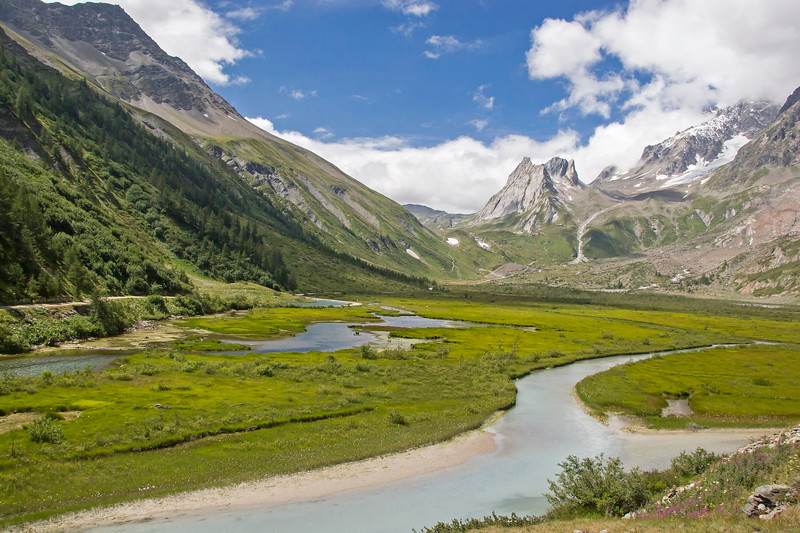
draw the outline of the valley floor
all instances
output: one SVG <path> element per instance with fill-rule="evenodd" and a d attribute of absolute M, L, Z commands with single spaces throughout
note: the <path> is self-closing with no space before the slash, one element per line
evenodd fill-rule
<path fill-rule="evenodd" d="M 266 506 L 297 501 L 309 501 L 345 491 L 365 488 L 417 476 L 463 463 L 475 456 L 495 451 L 495 443 L 491 432 L 482 429 L 471 431 L 448 441 L 407 451 L 285 476 L 273 477 L 226 487 L 187 492 L 163 498 L 142 500 L 101 508 L 93 509 L 23 526 L 12 531 L 46 533 L 87 528 L 114 523 L 172 517 L 229 508 L 255 505 Z"/>
<path fill-rule="evenodd" d="M 268 506 L 301 501 L 311 501 L 346 491 L 367 488 L 422 475 L 461 464 L 476 456 L 493 452 L 497 446 L 491 429 L 483 428 L 465 433 L 445 442 L 397 453 L 290 475 L 280 476 L 229 486 L 181 493 L 161 498 L 140 500 L 111 506 L 92 509 L 22 526 L 11 531 L 45 533 L 88 528 L 118 523 L 180 517 L 255 505 Z M 688 449 L 698 446 L 712 448 L 723 446 L 733 449 L 772 431 L 768 429 L 713 429 L 700 432 L 678 431 L 657 431 L 638 428 L 634 430 L 620 425 L 618 430 L 634 454 L 648 447 L 680 442 Z M 562 531 L 563 523 L 557 521 L 529 531 Z"/>

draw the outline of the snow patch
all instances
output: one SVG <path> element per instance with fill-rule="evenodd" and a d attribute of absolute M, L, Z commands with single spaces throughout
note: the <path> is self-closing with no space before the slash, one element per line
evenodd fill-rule
<path fill-rule="evenodd" d="M 749 142 L 748 138 L 740 134 L 725 142 L 722 150 L 718 157 L 712 161 L 706 161 L 699 157 L 696 164 L 688 166 L 686 171 L 679 175 L 670 178 L 660 187 L 664 188 L 692 182 L 708 174 L 713 170 L 732 161 L 736 156 L 740 148 Z M 665 180 L 668 177 L 664 176 Z"/>
<path fill-rule="evenodd" d="M 459 245 L 459 240 L 455 238 L 451 237 L 448 237 L 447 240 L 448 245 L 457 246 Z"/>
<path fill-rule="evenodd" d="M 482 248 L 487 249 L 485 250 L 490 250 L 491 246 L 487 243 L 478 238 L 475 238 L 476 243 Z"/>
<path fill-rule="evenodd" d="M 405 250 L 407 254 L 416 259 L 421 261 L 421 259 L 419 255 L 412 249 L 410 248 L 408 248 Z"/>

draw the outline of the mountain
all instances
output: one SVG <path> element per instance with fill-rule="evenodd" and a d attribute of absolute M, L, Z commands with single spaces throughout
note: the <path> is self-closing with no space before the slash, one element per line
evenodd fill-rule
<path fill-rule="evenodd" d="M 6 105 L 0 119 L 0 133 L 44 172 L 76 183 L 92 174 L 93 185 L 79 191 L 85 202 L 105 206 L 118 212 L 117 234 L 131 235 L 133 230 L 158 235 L 159 243 L 138 239 L 136 249 L 151 251 L 159 264 L 173 265 L 176 259 L 187 261 L 202 272 L 230 281 L 245 279 L 310 291 L 358 287 L 369 276 L 413 279 L 476 275 L 476 254 L 465 255 L 423 226 L 400 205 L 367 188 L 315 154 L 277 138 L 252 125 L 206 85 L 184 62 L 163 52 L 120 7 L 105 4 L 49 5 L 37 0 L 7 0 L 0 4 L 0 22 L 15 42 L 4 38 Z M 47 272 L 62 282 L 61 292 L 76 288 L 63 278 L 63 253 L 50 258 L 40 257 L 15 273 L 16 282 L 5 293 L 24 297 L 29 281 Z M 112 293 L 126 293 L 126 280 L 115 285 L 99 265 L 78 252 L 79 263 Z M 184 172 L 158 165 L 173 152 L 179 154 Z M 26 197 L 26 183 L 17 179 L 9 188 Z M 44 233 L 56 235 L 60 232 L 47 222 Z M 153 148 L 138 154 L 139 145 Z M 116 238 L 107 237 L 109 250 Z M 87 213 L 88 221 L 98 214 Z"/>
<path fill-rule="evenodd" d="M 500 219 L 511 220 L 511 226 L 516 230 L 529 233 L 545 225 L 562 222 L 571 215 L 570 205 L 584 186 L 580 181 L 575 170 L 574 162 L 556 157 L 543 164 L 534 164 L 526 156 L 509 176 L 505 186 L 488 201 L 485 206 L 468 221 L 468 225 L 475 225 Z"/>
<path fill-rule="evenodd" d="M 717 114 L 713 119 L 645 149 L 638 165 L 624 174 L 607 173 L 586 189 L 587 197 L 611 197 L 615 202 L 586 216 L 579 231 L 584 253 L 588 258 L 609 260 L 596 265 L 595 271 L 607 286 L 634 287 L 648 285 L 691 290 L 706 287 L 759 295 L 800 293 L 797 276 L 800 271 L 800 133 L 800 104 L 793 94 L 784 106 L 742 103 Z"/>
<path fill-rule="evenodd" d="M 638 163 L 628 171 L 618 172 L 613 167 L 604 170 L 592 184 L 610 194 L 631 197 L 663 190 L 694 182 L 719 167 L 732 161 L 740 148 L 756 136 L 778 115 L 779 106 L 769 102 L 741 102 L 736 105 L 721 110 L 717 109 L 710 111 L 714 116 L 701 124 L 691 127 L 660 143 L 645 147 Z"/>
<path fill-rule="evenodd" d="M 709 120 L 644 149 L 638 163 L 631 170 L 606 169 L 592 184 L 583 187 L 569 162 L 559 157 L 538 166 L 525 158 L 509 177 L 507 183 L 479 212 L 453 224 L 446 234 L 459 230 L 484 243 L 507 262 L 502 269 L 491 272 L 512 271 L 518 280 L 564 283 L 597 289 L 663 287 L 672 290 L 719 290 L 761 295 L 800 292 L 796 274 L 800 273 L 800 174 L 798 170 L 800 89 L 781 106 L 765 102 L 743 102 L 722 110 L 715 110 Z"/>

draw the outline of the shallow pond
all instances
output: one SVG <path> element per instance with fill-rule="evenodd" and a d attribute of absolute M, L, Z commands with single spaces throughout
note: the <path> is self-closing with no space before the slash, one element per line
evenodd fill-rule
<path fill-rule="evenodd" d="M 339 533 L 408 532 L 443 521 L 448 522 L 454 518 L 482 517 L 495 511 L 500 514 L 541 514 L 546 508 L 547 478 L 554 479 L 559 470 L 557 464 L 571 454 L 586 458 L 601 453 L 622 458 L 626 465 L 651 468 L 668 466 L 670 459 L 684 450 L 693 451 L 698 445 L 717 452 L 732 451 L 748 440 L 740 435 L 711 433 L 628 435 L 603 424 L 586 414 L 571 395 L 574 385 L 584 377 L 627 361 L 648 356 L 616 357 L 586 361 L 533 374 L 518 381 L 518 404 L 492 426 L 497 446 L 496 452 L 476 457 L 464 464 L 417 477 L 365 489 L 357 489 L 313 500 L 286 504 L 219 509 L 156 520 L 97 528 L 92 531 L 114 531 L 204 533 L 269 531 L 273 533 L 307 531 Z"/>
<path fill-rule="evenodd" d="M 306 330 L 294 336 L 262 341 L 254 341 L 230 338 L 222 339 L 251 345 L 254 349 L 244 352 L 223 352 L 230 355 L 257 353 L 309 352 L 313 351 L 330 352 L 357 347 L 377 340 L 381 334 L 365 331 L 359 331 L 351 327 L 365 324 L 334 322 L 312 324 L 307 326 Z M 6 372 L 12 376 L 38 376 L 47 369 L 55 374 L 89 367 L 93 370 L 102 370 L 115 367 L 114 361 L 121 357 L 142 351 L 142 349 L 121 350 L 97 349 L 62 349 L 19 357 L 0 357 L 0 373 Z M 414 328 L 437 327 L 468 327 L 477 326 L 472 324 L 425 318 L 415 315 L 381 316 L 382 322 L 370 324 L 394 327 Z"/>

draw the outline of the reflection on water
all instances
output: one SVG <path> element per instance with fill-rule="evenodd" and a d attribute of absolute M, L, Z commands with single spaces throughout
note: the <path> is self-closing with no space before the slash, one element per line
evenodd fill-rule
<path fill-rule="evenodd" d="M 0 373 L 7 373 L 12 376 L 21 377 L 40 376 L 45 370 L 57 374 L 88 368 L 92 370 L 103 370 L 116 367 L 115 361 L 141 350 L 96 350 L 74 349 L 63 349 L 54 354 L 14 357 L 3 357 L 0 361 Z"/>
<path fill-rule="evenodd" d="M 601 453 L 622 458 L 627 467 L 655 468 L 668 466 L 670 458 L 685 450 L 692 451 L 698 445 L 715 452 L 732 451 L 748 440 L 720 434 L 659 435 L 629 436 L 599 422 L 585 413 L 570 395 L 574 385 L 584 377 L 630 360 L 640 359 L 647 356 L 626 356 L 587 361 L 533 374 L 518 381 L 517 405 L 491 427 L 496 434 L 497 451 L 476 457 L 464 464 L 417 477 L 369 488 L 349 491 L 310 501 L 286 504 L 217 509 L 163 519 L 98 528 L 92 531 L 115 531 L 192 533 L 317 531 L 332 533 L 402 533 L 458 518 L 483 517 L 495 511 L 500 514 L 542 514 L 548 504 L 542 494 L 548 490 L 547 479 L 554 479 L 559 470 L 558 464 L 571 454 L 580 457 L 590 457 Z"/>
<path fill-rule="evenodd" d="M 249 344 L 253 347 L 252 351 L 240 352 L 223 352 L 229 355 L 243 355 L 253 353 L 309 352 L 314 351 L 331 352 L 356 347 L 376 340 L 377 335 L 367 331 L 360 332 L 349 326 L 356 326 L 361 324 L 341 323 L 314 323 L 307 326 L 307 330 L 292 337 L 261 341 L 252 341 L 228 338 L 229 341 Z M 103 370 L 115 367 L 115 359 L 143 351 L 139 349 L 123 350 L 93 349 L 60 349 L 54 352 L 48 352 L 18 357 L 0 357 L 0 373 L 5 372 L 12 376 L 38 376 L 45 371 L 56 373 L 68 372 L 88 367 L 94 370 Z M 469 327 L 470 324 L 425 318 L 415 315 L 403 315 L 392 317 L 382 317 L 381 325 L 395 327 L 414 328 L 437 327 Z"/>
<path fill-rule="evenodd" d="M 230 339 L 226 341 L 247 344 L 251 346 L 253 350 L 246 352 L 224 352 L 233 355 L 241 355 L 249 353 L 264 353 L 262 354 L 293 352 L 307 353 L 312 351 L 331 352 L 357 347 L 375 341 L 377 336 L 373 332 L 360 330 L 353 327 L 364 324 L 350 323 L 334 323 L 318 323 L 307 326 L 305 331 L 291 337 L 259 341 L 252 341 L 244 339 Z M 390 327 L 417 328 L 454 327 L 469 327 L 473 325 L 460 322 L 425 318 L 415 315 L 404 314 L 399 316 L 381 316 L 381 322 L 370 324 Z"/>

